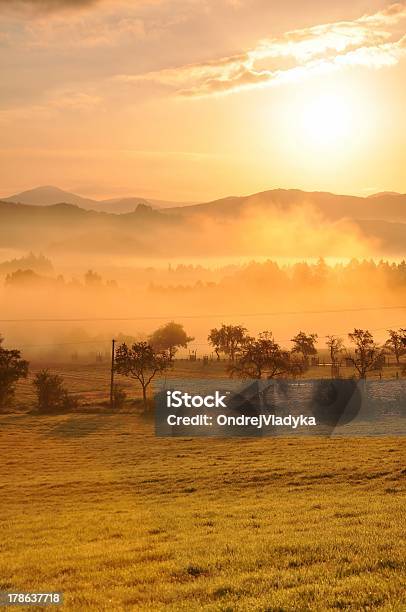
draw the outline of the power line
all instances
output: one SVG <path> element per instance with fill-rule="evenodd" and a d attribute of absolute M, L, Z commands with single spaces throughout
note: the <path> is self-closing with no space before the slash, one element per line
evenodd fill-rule
<path fill-rule="evenodd" d="M 44 347 L 67 346 L 87 345 L 96 344 L 109 344 L 110 340 L 95 340 L 91 341 L 87 341 L 69 342 L 58 343 L 58 342 L 53 343 L 39 344 L 19 345 L 20 348 L 37 348 Z"/>
<path fill-rule="evenodd" d="M 262 312 L 254 313 L 250 312 L 242 313 L 223 313 L 217 314 L 207 313 L 192 315 L 177 314 L 165 315 L 143 315 L 132 317 L 94 317 L 72 318 L 31 318 L 9 319 L 0 319 L 0 323 L 33 323 L 98 322 L 126 322 L 144 320 L 192 319 L 243 317 L 254 317 L 304 315 L 315 314 L 335 314 L 349 312 L 363 312 L 385 310 L 405 310 L 406 306 L 387 306 L 365 307 L 335 309 L 317 310 L 291 311 L 284 311 Z"/>

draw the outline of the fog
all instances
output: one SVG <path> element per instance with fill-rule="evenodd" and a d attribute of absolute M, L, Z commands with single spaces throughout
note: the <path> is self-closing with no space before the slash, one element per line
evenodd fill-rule
<path fill-rule="evenodd" d="M 31 256 L 7 264 L 7 274 L 2 273 L 5 263 L 0 265 L 1 333 L 9 346 L 19 346 L 28 358 L 66 361 L 75 358 L 94 360 L 99 353 L 107 359 L 111 338 L 123 339 L 126 335 L 142 340 L 163 323 L 173 320 L 182 323 L 195 340 L 190 347 L 201 355 L 211 353 L 206 341 L 209 330 L 223 323 L 243 324 L 253 335 L 266 329 L 273 331 L 278 341 L 287 347 L 293 335 L 300 330 L 317 333 L 320 338 L 319 347 L 324 345 L 323 336 L 330 334 L 345 335 L 355 327 L 370 328 L 378 340 L 384 340 L 387 328 L 404 326 L 406 295 L 406 264 L 378 262 L 361 258 L 327 264 L 324 259 L 292 262 L 265 260 L 216 266 L 187 264 L 135 267 L 114 265 L 95 267 L 91 272 L 77 269 L 70 275 L 68 261 L 64 261 L 60 268 L 52 260 Z M 178 356 L 187 356 L 188 351 L 181 351 Z"/>
<path fill-rule="evenodd" d="M 382 237 L 365 234 L 355 220 L 330 214 L 307 201 L 273 204 L 259 194 L 243 206 L 229 199 L 210 205 L 160 212 L 142 205 L 133 213 L 121 215 L 98 213 L 67 205 L 42 207 L 7 204 L 1 207 L 0 296 L 1 313 L 0 332 L 8 346 L 21 346 L 27 356 L 37 359 L 66 360 L 78 355 L 91 360 L 108 352 L 111 338 L 145 338 L 160 325 L 171 320 L 182 323 L 195 341 L 190 347 L 201 355 L 208 353 L 207 336 L 210 329 L 223 323 L 243 324 L 252 334 L 271 329 L 277 340 L 287 347 L 291 338 L 299 330 L 318 333 L 321 347 L 327 334 L 345 335 L 355 327 L 367 327 L 382 341 L 388 328 L 404 326 L 404 307 L 406 303 L 406 273 L 399 249 L 388 248 Z"/>

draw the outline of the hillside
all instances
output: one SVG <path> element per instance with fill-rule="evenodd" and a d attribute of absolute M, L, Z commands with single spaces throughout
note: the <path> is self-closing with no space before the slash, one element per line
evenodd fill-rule
<path fill-rule="evenodd" d="M 47 252 L 92 252 L 182 256 L 202 255 L 295 256 L 344 255 L 355 256 L 356 245 L 361 242 L 371 243 L 375 255 L 403 256 L 406 242 L 406 195 L 378 194 L 372 199 L 318 192 L 309 193 L 298 190 L 273 190 L 244 197 L 230 197 L 202 204 L 157 210 L 132 198 L 122 209 L 119 201 L 110 202 L 105 211 L 95 210 L 96 206 L 89 208 L 70 203 L 60 203 L 52 205 L 17 204 L 9 201 L 0 202 L 0 239 L 2 248 L 39 249 Z M 280 235 L 289 237 L 292 246 L 282 245 Z M 119 214 L 110 213 L 109 206 L 124 211 Z M 345 245 L 350 233 L 353 247 Z M 332 243 L 327 235 L 332 234 Z M 124 212 L 129 207 L 132 212 Z"/>
<path fill-rule="evenodd" d="M 39 249 L 46 252 L 108 252 L 143 253 L 146 249 L 150 249 L 153 236 L 163 228 L 171 227 L 177 223 L 177 215 L 169 218 L 141 203 L 134 212 L 120 215 L 86 210 L 72 204 L 58 204 L 50 206 L 34 206 L 0 201 L 0 242 L 3 248 L 19 248 L 25 251 Z"/>
<path fill-rule="evenodd" d="M 16 203 L 35 206 L 48 206 L 56 204 L 63 203 L 75 205 L 85 209 L 91 208 L 96 205 L 96 201 L 88 198 L 85 198 L 76 194 L 68 192 L 53 186 L 42 186 L 1 199 L 5 202 Z"/>
<path fill-rule="evenodd" d="M 202 204 L 166 209 L 166 213 L 176 212 L 183 215 L 198 214 L 209 215 L 216 218 L 221 217 L 234 216 L 242 213 L 250 208 L 257 209 L 273 208 L 285 212 L 298 207 L 307 206 L 313 207 L 325 217 L 334 220 L 345 218 L 357 220 L 384 220 L 392 222 L 406 222 L 406 195 L 385 193 L 366 198 L 344 195 L 338 195 L 326 192 L 309 192 L 293 189 L 289 190 L 281 189 L 276 189 L 241 197 L 228 197 Z"/>
<path fill-rule="evenodd" d="M 87 210 L 94 210 L 100 212 L 105 212 L 119 214 L 133 212 L 139 204 L 147 205 L 157 209 L 177 206 L 181 206 L 184 204 L 171 202 L 163 200 L 147 199 L 135 196 L 102 200 L 91 199 L 66 191 L 54 186 L 41 186 L 36 188 L 2 198 L 2 201 L 37 206 L 49 206 L 62 203 L 75 205 Z"/>

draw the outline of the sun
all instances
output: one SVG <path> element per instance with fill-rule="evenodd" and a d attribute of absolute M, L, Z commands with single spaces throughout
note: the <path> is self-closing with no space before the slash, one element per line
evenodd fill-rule
<path fill-rule="evenodd" d="M 329 148 L 341 145 L 353 131 L 353 114 L 351 111 L 351 105 L 346 97 L 338 94 L 329 92 L 307 99 L 301 109 L 300 116 L 300 120 L 305 139 L 308 144 L 320 148 Z"/>

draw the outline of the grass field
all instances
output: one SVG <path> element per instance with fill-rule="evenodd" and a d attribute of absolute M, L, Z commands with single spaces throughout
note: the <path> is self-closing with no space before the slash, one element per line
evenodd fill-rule
<path fill-rule="evenodd" d="M 1 488 L 0 591 L 63 591 L 66 610 L 202 610 L 213 611 L 256 610 L 405 610 L 405 475 L 406 444 L 404 439 L 298 439 L 222 440 L 158 439 L 153 436 L 151 423 L 130 413 L 97 415 L 83 414 L 40 417 L 23 413 L 0 416 L 0 484 Z"/>

